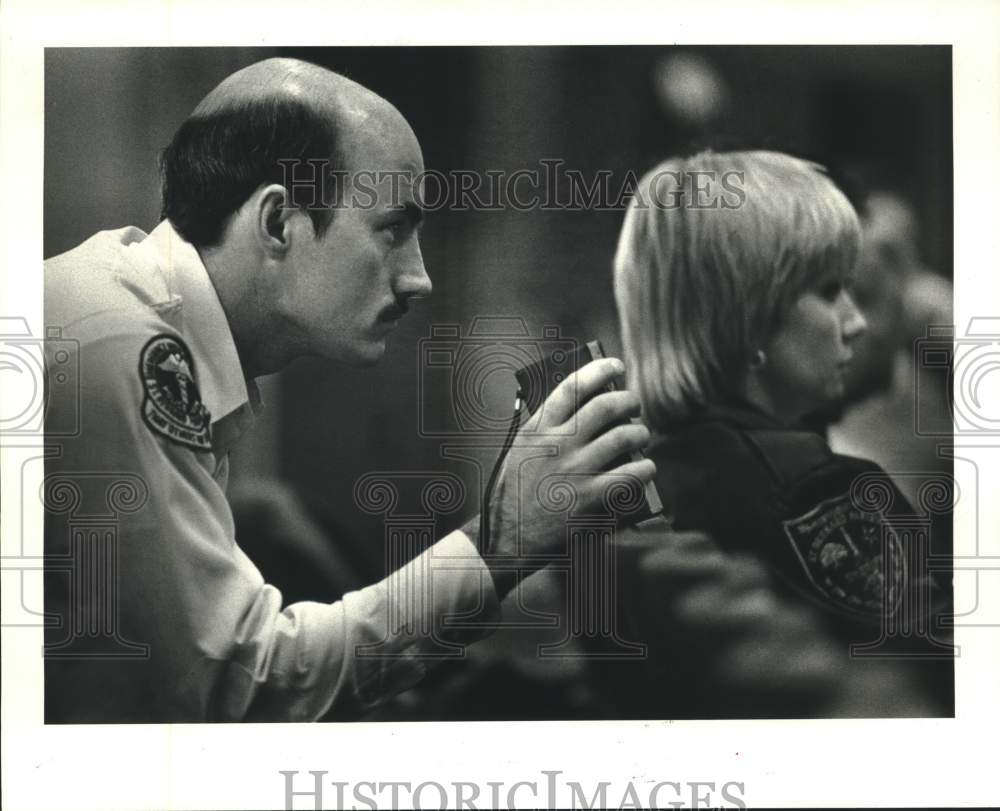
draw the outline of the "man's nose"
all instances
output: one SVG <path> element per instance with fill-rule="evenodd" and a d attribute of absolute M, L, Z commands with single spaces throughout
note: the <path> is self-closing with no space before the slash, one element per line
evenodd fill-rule
<path fill-rule="evenodd" d="M 844 299 L 843 328 L 844 341 L 850 341 L 858 337 L 867 330 L 867 322 L 861 311 L 857 306 L 853 298 L 850 293 L 844 292 Z"/>
<path fill-rule="evenodd" d="M 409 298 L 417 298 L 429 296 L 433 288 L 431 280 L 426 271 L 418 242 L 414 238 L 412 247 L 405 255 L 402 260 L 396 283 L 396 292 L 399 296 Z"/>

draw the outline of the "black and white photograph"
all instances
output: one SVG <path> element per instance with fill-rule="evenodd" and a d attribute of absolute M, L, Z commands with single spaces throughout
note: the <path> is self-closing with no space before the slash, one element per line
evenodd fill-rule
<path fill-rule="evenodd" d="M 19 183 L 13 151 L 3 155 L 21 271 L 5 259 L 4 291 L 31 277 L 32 305 L 3 307 L 3 438 L 4 512 L 4 783 L 18 770 L 15 808 L 124 807 L 710 807 L 991 804 L 985 735 L 995 729 L 998 609 L 994 491 L 1000 417 L 997 298 L 969 292 L 992 274 L 989 189 L 997 168 L 997 44 L 948 37 L 819 44 L 808 37 L 678 42 L 651 33 L 645 39 L 413 40 L 388 34 L 355 40 L 132 41 L 125 37 L 32 46 L 35 87 L 3 93 L 34 114 L 30 192 Z M 127 751 L 121 787 L 77 794 L 21 776 L 31 768 L 97 781 L 83 750 Z M 964 148 L 969 98 L 982 98 L 979 155 Z M 840 758 L 836 791 L 816 785 Z M 994 72 L 974 78 L 969 52 Z M 903 776 L 880 787 L 880 768 Z"/>

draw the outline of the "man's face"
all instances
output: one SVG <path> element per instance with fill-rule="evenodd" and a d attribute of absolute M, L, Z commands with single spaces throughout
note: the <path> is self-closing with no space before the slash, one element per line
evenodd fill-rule
<path fill-rule="evenodd" d="M 413 181 L 424 170 L 420 148 L 409 126 L 399 116 L 388 121 L 376 122 L 344 140 L 348 179 L 343 183 L 343 199 L 325 233 L 316 239 L 306 213 L 293 214 L 298 220 L 280 297 L 282 316 L 299 336 L 307 353 L 355 365 L 375 364 L 383 355 L 387 337 L 407 309 L 409 298 L 429 295 L 432 286 L 424 267 L 418 239 L 421 216 Z"/>

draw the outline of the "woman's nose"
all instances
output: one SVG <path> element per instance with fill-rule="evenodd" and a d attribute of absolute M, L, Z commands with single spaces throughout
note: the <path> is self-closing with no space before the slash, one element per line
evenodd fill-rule
<path fill-rule="evenodd" d="M 845 341 L 849 341 L 859 336 L 867 330 L 867 321 L 851 295 L 845 291 L 844 295 L 843 332 Z"/>

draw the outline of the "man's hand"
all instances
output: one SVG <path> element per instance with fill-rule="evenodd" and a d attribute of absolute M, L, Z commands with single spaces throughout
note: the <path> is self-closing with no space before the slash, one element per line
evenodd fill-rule
<path fill-rule="evenodd" d="M 614 487 L 628 481 L 644 485 L 655 475 L 655 464 L 647 459 L 607 469 L 617 458 L 643 448 L 651 438 L 647 427 L 627 422 L 640 411 L 638 396 L 629 391 L 597 392 L 624 373 L 624 365 L 616 358 L 604 358 L 589 363 L 562 382 L 520 430 L 503 465 L 491 500 L 486 559 L 501 599 L 523 577 L 544 566 L 552 554 L 565 551 L 567 512 L 588 513 L 611 510 L 609 495 Z"/>

